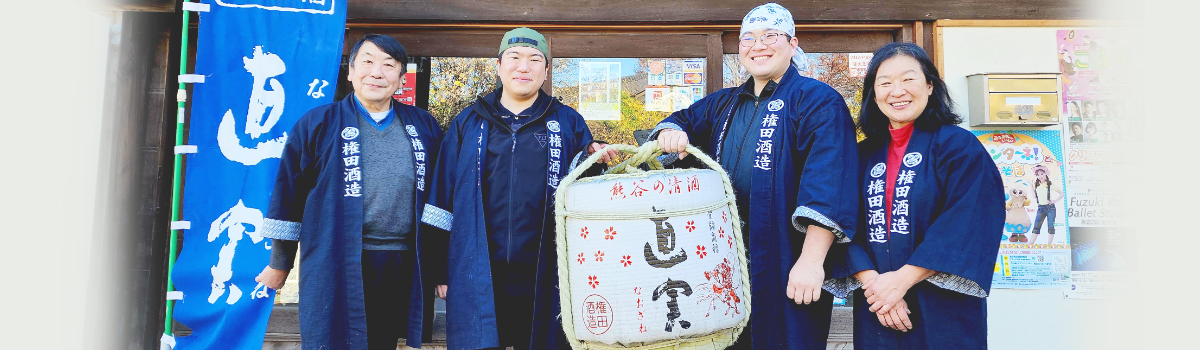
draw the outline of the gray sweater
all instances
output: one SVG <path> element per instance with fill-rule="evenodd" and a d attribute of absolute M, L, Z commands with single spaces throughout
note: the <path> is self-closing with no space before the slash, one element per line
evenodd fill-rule
<path fill-rule="evenodd" d="M 398 120 L 394 120 L 383 130 L 379 130 L 360 116 L 361 162 L 363 170 L 362 179 L 364 208 L 363 219 L 363 250 L 409 250 L 415 220 L 414 200 L 415 180 L 415 169 L 411 141 L 402 123 Z"/>
<path fill-rule="evenodd" d="M 405 127 L 397 118 L 381 131 L 360 115 L 359 124 L 362 153 L 358 160 L 362 170 L 363 198 L 364 204 L 362 237 L 364 250 L 410 250 L 415 229 L 415 171 L 411 140 L 405 132 Z M 269 267 L 279 270 L 291 270 L 298 246 L 296 241 L 274 240 Z"/>

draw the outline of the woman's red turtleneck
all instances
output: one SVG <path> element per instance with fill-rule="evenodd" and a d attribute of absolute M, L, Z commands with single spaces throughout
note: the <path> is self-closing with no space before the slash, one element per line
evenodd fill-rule
<path fill-rule="evenodd" d="M 896 183 L 900 166 L 913 131 L 915 123 L 911 123 L 898 129 L 892 129 L 889 127 L 891 138 L 888 149 L 886 168 L 886 189 L 885 196 L 889 238 L 890 234 L 891 215 Z"/>

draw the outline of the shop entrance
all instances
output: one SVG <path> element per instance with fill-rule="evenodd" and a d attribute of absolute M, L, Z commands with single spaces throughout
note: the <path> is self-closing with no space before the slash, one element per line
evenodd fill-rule
<path fill-rule="evenodd" d="M 429 111 L 445 129 L 457 114 L 480 97 L 497 88 L 496 63 L 498 44 L 506 31 L 519 26 L 532 26 L 547 37 L 552 55 L 550 73 L 543 89 L 583 114 L 596 139 L 613 143 L 638 144 L 634 131 L 651 129 L 663 118 L 716 90 L 741 85 L 750 77 L 738 61 L 738 25 L 669 25 L 395 24 L 350 23 L 347 32 L 343 55 L 348 55 L 353 43 L 368 33 L 391 35 L 404 45 L 412 63 L 416 64 L 415 105 Z M 843 95 L 853 117 L 857 115 L 864 72 L 871 53 L 888 42 L 901 41 L 922 43 L 920 26 L 908 22 L 876 24 L 802 24 L 797 26 L 797 38 L 807 54 L 810 68 L 804 75 L 823 81 Z M 298 282 L 290 280 L 278 295 L 268 333 L 281 334 L 299 334 L 294 315 Z M 830 337 L 831 344 L 851 341 L 851 314 L 847 306 L 835 308 Z M 426 342 L 445 342 L 445 302 L 436 299 L 431 327 L 427 327 Z M 340 99 L 352 91 L 347 81 L 340 79 L 335 98 Z M 344 56 L 340 76 L 347 75 Z"/>

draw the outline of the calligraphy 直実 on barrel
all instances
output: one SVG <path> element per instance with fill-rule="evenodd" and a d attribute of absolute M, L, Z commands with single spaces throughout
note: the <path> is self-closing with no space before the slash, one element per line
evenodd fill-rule
<path fill-rule="evenodd" d="M 656 347 L 672 341 L 680 348 L 706 348 L 721 349 L 733 343 L 748 318 L 749 304 L 744 258 L 734 197 L 726 176 L 714 162 L 711 169 L 687 169 L 640 171 L 631 166 L 621 167 L 635 173 L 602 175 L 566 183 L 558 204 L 559 233 L 560 287 L 566 290 L 562 301 L 564 329 L 576 349 L 598 349 Z"/>

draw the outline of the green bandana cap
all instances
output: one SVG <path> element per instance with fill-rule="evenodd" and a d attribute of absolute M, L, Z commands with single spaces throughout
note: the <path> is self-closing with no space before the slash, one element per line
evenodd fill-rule
<path fill-rule="evenodd" d="M 535 30 L 525 27 L 520 27 L 507 32 L 502 39 L 498 54 L 502 54 L 509 48 L 520 46 L 532 47 L 540 51 L 549 60 L 550 57 L 549 50 L 545 37 Z"/>

